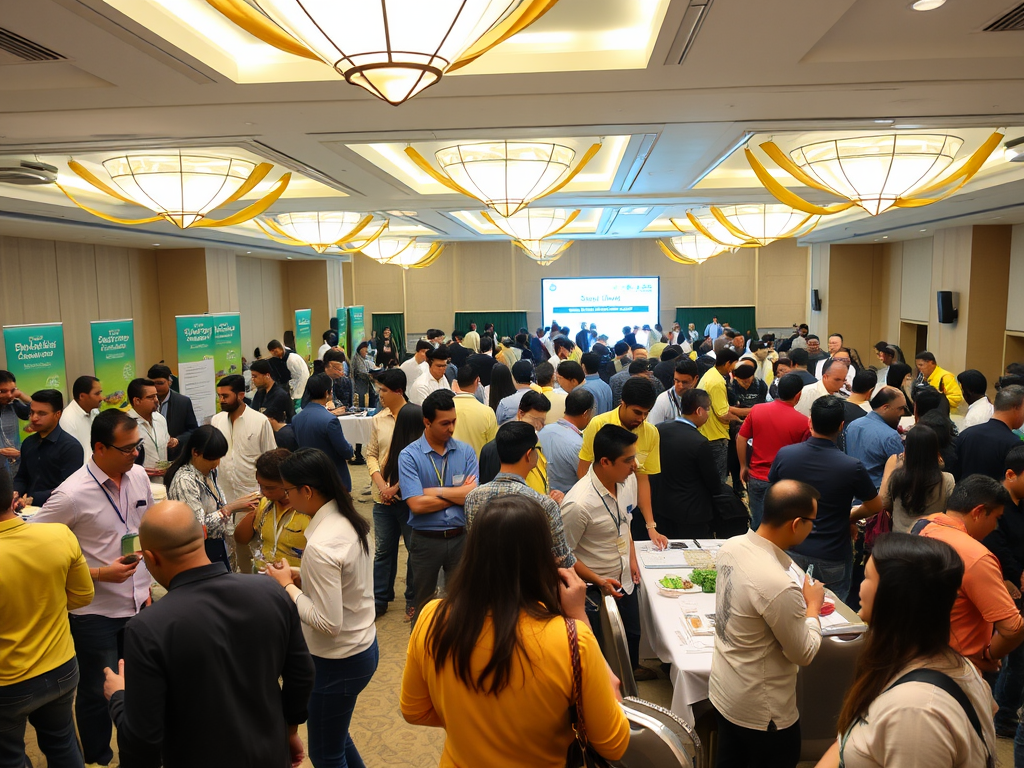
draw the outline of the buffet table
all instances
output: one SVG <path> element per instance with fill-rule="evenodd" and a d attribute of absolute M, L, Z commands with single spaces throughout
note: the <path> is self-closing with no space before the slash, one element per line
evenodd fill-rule
<path fill-rule="evenodd" d="M 343 415 L 338 417 L 338 421 L 341 426 L 346 439 L 353 446 L 360 444 L 365 446 L 369 444 L 371 435 L 372 419 L 368 411 L 363 415 Z"/>
<path fill-rule="evenodd" d="M 695 567 L 683 564 L 686 552 L 707 553 L 713 559 L 723 540 L 684 540 L 687 548 L 653 552 L 650 542 L 635 542 L 641 574 L 641 589 L 640 612 L 642 633 L 654 654 L 663 662 L 671 665 L 670 678 L 673 686 L 672 711 L 693 726 L 693 705 L 708 698 L 709 682 L 714 644 L 714 634 L 701 636 L 690 633 L 684 623 L 684 613 L 698 613 L 710 626 L 716 607 L 716 594 L 697 591 L 676 597 L 665 597 L 659 590 L 658 581 L 670 573 L 689 579 Z M 828 597 L 836 603 L 834 618 L 826 620 L 829 624 L 846 626 L 851 633 L 863 631 L 864 625 L 852 610 L 827 592 Z M 694 559 L 707 559 L 702 555 L 696 555 Z"/>

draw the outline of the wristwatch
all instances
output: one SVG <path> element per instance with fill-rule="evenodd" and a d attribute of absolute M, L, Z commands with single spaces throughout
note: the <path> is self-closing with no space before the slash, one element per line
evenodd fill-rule
<path fill-rule="evenodd" d="M 647 529 L 652 529 L 656 528 L 656 522 L 651 522 L 653 523 L 647 523 L 646 526 Z"/>

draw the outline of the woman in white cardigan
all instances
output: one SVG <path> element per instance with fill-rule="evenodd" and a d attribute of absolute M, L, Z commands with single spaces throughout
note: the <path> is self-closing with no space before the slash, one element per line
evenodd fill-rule
<path fill-rule="evenodd" d="M 292 569 L 285 560 L 268 566 L 268 573 L 284 586 L 296 605 L 302 622 L 304 635 L 315 665 L 316 677 L 309 705 L 308 742 L 309 757 L 315 768 L 363 768 L 364 764 L 350 736 L 349 727 L 358 695 L 373 677 L 379 658 L 374 619 L 372 560 L 368 539 L 370 524 L 356 512 L 332 462 L 322 451 L 307 448 L 298 450 L 280 465 L 290 507 L 313 517 L 306 530 L 306 543 L 301 566 L 301 587 L 295 583 Z"/>

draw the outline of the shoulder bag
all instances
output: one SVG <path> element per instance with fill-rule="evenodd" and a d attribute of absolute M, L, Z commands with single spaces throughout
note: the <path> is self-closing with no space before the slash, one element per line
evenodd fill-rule
<path fill-rule="evenodd" d="M 582 691 L 582 672 L 576 624 L 574 619 L 566 617 L 565 621 L 568 637 L 572 671 L 572 699 L 569 709 L 569 720 L 574 733 L 574 739 L 568 748 L 566 755 L 566 768 L 609 768 L 609 763 L 589 745 L 585 724 Z"/>

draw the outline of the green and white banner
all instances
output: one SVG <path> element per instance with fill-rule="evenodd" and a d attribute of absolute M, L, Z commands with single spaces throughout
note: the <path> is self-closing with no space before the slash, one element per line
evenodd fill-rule
<path fill-rule="evenodd" d="M 366 340 L 367 337 L 364 320 L 364 306 L 352 306 L 348 308 L 348 322 L 350 338 L 349 343 L 349 354 L 354 354 L 355 350 L 362 341 Z"/>
<path fill-rule="evenodd" d="M 346 355 L 350 354 L 351 348 L 348 338 L 348 313 L 346 308 L 342 307 L 336 309 L 336 315 L 338 327 L 338 345 L 345 351 Z"/>
<path fill-rule="evenodd" d="M 214 327 L 218 318 L 208 315 L 191 315 L 189 316 L 176 316 L 179 392 L 191 398 L 196 418 L 200 424 L 208 423 L 217 411 Z"/>
<path fill-rule="evenodd" d="M 4 326 L 3 331 L 7 368 L 15 376 L 19 390 L 30 395 L 36 391 L 44 389 L 56 389 L 62 392 L 66 403 L 68 398 L 68 389 L 66 385 L 65 351 L 62 324 L 58 322 L 49 324 Z"/>
<path fill-rule="evenodd" d="M 311 309 L 295 310 L 295 341 L 296 347 L 295 352 L 306 361 L 307 365 L 311 366 L 314 355 L 312 340 Z"/>
<path fill-rule="evenodd" d="M 99 379 L 105 394 L 100 410 L 113 409 L 127 410 L 130 406 L 128 402 L 126 392 L 128 384 L 136 377 L 134 329 L 132 319 L 110 321 L 91 321 L 91 333 L 94 367 L 94 375 Z"/>
<path fill-rule="evenodd" d="M 242 375 L 242 355 L 240 325 L 240 315 L 236 313 L 225 313 L 208 316 L 213 320 L 214 338 L 214 361 L 216 370 L 215 375 L 217 380 L 228 375 Z"/>

